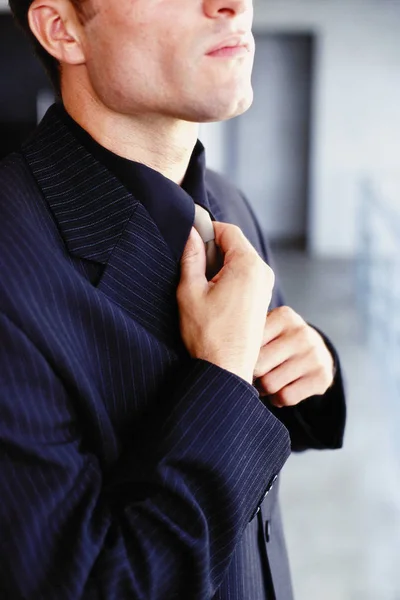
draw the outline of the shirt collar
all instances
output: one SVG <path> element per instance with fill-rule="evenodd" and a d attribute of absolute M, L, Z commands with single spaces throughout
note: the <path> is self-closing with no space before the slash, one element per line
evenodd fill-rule
<path fill-rule="evenodd" d="M 205 150 L 200 141 L 196 143 L 183 181 L 181 186 L 168 179 L 157 171 L 143 164 L 117 155 L 99 144 L 78 124 L 62 109 L 62 118 L 74 135 L 87 150 L 115 176 L 119 179 L 126 188 L 146 209 L 154 221 L 176 260 L 180 260 L 185 245 L 194 221 L 194 203 L 199 204 L 211 212 L 205 181 Z"/>

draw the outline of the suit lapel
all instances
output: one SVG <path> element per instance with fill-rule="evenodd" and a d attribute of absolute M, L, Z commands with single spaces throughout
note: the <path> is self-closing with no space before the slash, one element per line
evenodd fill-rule
<path fill-rule="evenodd" d="M 64 242 L 71 255 L 100 263 L 105 267 L 98 288 L 110 300 L 157 337 L 168 343 L 179 342 L 178 315 L 175 294 L 179 276 L 178 267 L 157 227 L 143 206 L 117 179 L 82 146 L 65 124 L 60 113 L 60 108 L 54 105 L 49 110 L 33 137 L 24 145 L 23 152 L 55 219 Z"/>
<path fill-rule="evenodd" d="M 176 289 L 179 277 L 178 266 L 169 251 L 154 222 L 140 203 L 126 226 L 118 241 L 117 245 L 111 255 L 98 288 L 149 331 L 167 343 L 176 343 L 180 339 L 179 332 L 178 313 L 176 299 Z"/>

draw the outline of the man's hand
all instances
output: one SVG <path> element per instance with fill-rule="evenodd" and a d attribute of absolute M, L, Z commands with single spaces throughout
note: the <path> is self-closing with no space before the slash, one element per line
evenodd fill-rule
<path fill-rule="evenodd" d="M 177 292 L 181 333 L 186 347 L 192 357 L 206 360 L 239 376 L 252 383 L 254 370 L 263 340 L 263 331 L 274 284 L 274 275 L 237 226 L 214 222 L 215 240 L 224 256 L 224 265 L 217 275 L 208 283 L 205 274 L 205 247 L 199 235 L 193 228 L 186 246 L 181 263 L 181 279 Z"/>
<path fill-rule="evenodd" d="M 255 385 L 262 396 L 268 395 L 272 404 L 278 407 L 293 406 L 311 396 L 324 394 L 333 382 L 334 367 L 333 359 L 320 334 L 311 327 L 294 311 L 287 306 L 274 309 L 268 314 L 265 326 L 262 346 L 254 373 Z"/>

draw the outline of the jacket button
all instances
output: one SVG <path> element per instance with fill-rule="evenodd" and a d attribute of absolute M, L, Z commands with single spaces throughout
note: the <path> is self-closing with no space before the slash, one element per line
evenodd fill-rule
<path fill-rule="evenodd" d="M 271 524 L 270 520 L 267 520 L 265 524 L 265 536 L 267 544 L 270 540 L 271 534 Z"/>

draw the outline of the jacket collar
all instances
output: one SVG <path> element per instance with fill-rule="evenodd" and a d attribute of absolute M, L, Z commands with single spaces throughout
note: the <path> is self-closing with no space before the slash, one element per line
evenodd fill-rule
<path fill-rule="evenodd" d="M 71 254 L 106 264 L 127 222 L 137 207 L 139 203 L 117 179 L 83 147 L 70 131 L 62 119 L 60 107 L 55 103 L 49 110 L 31 139 L 24 145 L 23 150 L 27 161 L 55 217 L 65 243 Z"/>
<path fill-rule="evenodd" d="M 120 183 L 118 179 L 91 155 L 71 133 L 61 117 L 57 105 L 52 105 L 33 137 L 22 147 L 25 157 L 53 214 L 67 248 L 72 255 L 104 264 L 105 268 L 97 288 L 138 323 L 167 343 L 180 343 L 176 297 L 176 289 L 179 279 L 179 269 L 156 225 L 140 202 Z"/>

